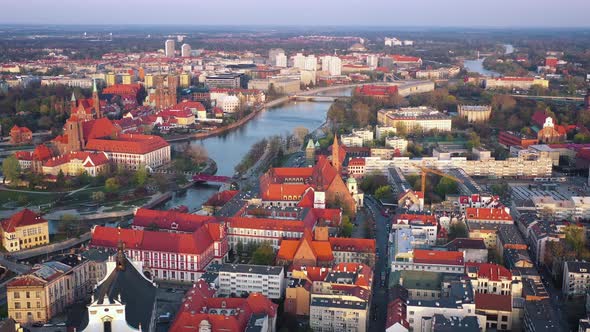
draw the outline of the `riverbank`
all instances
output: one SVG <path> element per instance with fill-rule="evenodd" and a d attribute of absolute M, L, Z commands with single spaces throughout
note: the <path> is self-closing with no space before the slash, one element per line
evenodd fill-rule
<path fill-rule="evenodd" d="M 268 108 L 270 108 L 278 106 L 289 101 L 290 96 L 285 96 L 274 100 L 267 103 L 262 107 L 256 109 L 252 112 L 246 116 L 232 124 L 204 133 L 198 133 L 183 135 L 179 137 L 167 138 L 166 139 L 167 142 L 180 142 L 188 140 L 200 140 L 221 135 L 231 131 L 238 128 L 242 126 L 254 118 L 259 114 L 263 112 Z"/>

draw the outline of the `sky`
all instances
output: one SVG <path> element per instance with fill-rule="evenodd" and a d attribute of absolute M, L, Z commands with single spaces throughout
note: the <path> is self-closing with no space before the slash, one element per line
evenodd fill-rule
<path fill-rule="evenodd" d="M 590 27 L 590 0 L 391 0 L 0 0 L 0 24 L 20 23 L 27 24 L 130 24 L 205 25 L 301 25 L 306 26 L 327 25 L 350 26 L 428 26 L 465 27 Z"/>

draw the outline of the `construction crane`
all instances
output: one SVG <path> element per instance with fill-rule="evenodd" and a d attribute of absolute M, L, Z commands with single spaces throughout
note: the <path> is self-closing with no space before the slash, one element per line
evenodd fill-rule
<path fill-rule="evenodd" d="M 418 165 L 414 166 L 421 170 L 421 190 L 425 195 L 426 183 L 426 178 L 428 173 L 435 174 L 439 175 L 443 177 L 449 178 L 455 181 L 463 184 L 465 182 L 453 176 L 437 170 Z"/>

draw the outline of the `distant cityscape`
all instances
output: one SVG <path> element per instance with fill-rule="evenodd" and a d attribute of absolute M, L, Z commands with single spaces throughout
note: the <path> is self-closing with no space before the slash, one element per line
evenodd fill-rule
<path fill-rule="evenodd" d="M 331 30 L 266 29 L 172 32 L 122 28 L 112 32 L 75 27 L 17 31 L 10 27 L 0 32 L 0 235 L 0 331 L 359 331 L 465 331 L 590 331 L 590 35 L 581 28 L 565 38 L 559 30 L 466 32 L 462 30 Z"/>

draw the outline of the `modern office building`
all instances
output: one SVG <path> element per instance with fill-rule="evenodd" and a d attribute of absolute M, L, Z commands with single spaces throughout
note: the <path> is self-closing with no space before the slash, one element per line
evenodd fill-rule
<path fill-rule="evenodd" d="M 166 57 L 174 57 L 175 55 L 175 41 L 172 39 L 167 39 L 165 43 L 165 53 Z"/>

